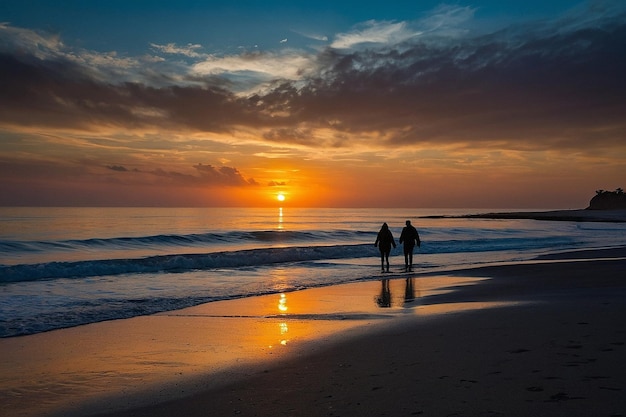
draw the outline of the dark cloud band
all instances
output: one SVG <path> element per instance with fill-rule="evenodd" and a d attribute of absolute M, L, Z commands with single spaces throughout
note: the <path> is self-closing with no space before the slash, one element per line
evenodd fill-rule
<path fill-rule="evenodd" d="M 133 67 L 131 77 L 121 69 L 104 71 L 93 67 L 67 53 L 54 53 L 54 41 L 46 53 L 26 47 L 25 31 L 8 30 L 6 25 L 0 27 L 0 124 L 88 129 L 96 125 L 111 125 L 126 129 L 142 128 L 146 126 L 209 132 L 232 132 L 242 127 L 262 129 L 265 140 L 314 146 L 330 145 L 316 137 L 316 129 L 330 129 L 336 133 L 332 146 L 348 146 L 364 132 L 378 132 L 388 145 L 408 145 L 416 143 L 498 143 L 507 147 L 588 147 L 590 139 L 600 146 L 623 145 L 626 120 L 626 54 L 626 14 L 623 7 L 596 9 L 550 22 L 511 27 L 492 33 L 458 35 L 448 38 L 438 35 L 402 38 L 396 43 L 351 49 L 328 48 L 315 55 L 316 70 L 299 80 L 275 80 L 273 86 L 255 94 L 244 95 L 235 93 L 226 77 L 191 77 L 168 73 L 155 77 L 156 69 Z M 154 85 L 155 78 L 171 80 L 163 85 Z"/>

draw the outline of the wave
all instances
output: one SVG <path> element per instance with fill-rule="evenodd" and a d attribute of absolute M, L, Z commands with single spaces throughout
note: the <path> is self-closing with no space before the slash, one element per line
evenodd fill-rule
<path fill-rule="evenodd" d="M 319 245 L 276 247 L 214 252 L 198 254 L 172 254 L 152 256 L 141 258 L 90 260 L 67 262 L 54 262 L 0 266 L 0 282 L 19 282 L 61 278 L 79 278 L 127 274 L 167 272 L 182 272 L 196 270 L 258 266 L 281 263 L 322 260 L 327 259 L 342 259 L 378 256 L 378 251 L 371 243 L 363 244 Z M 558 237 L 544 238 L 497 238 L 466 240 L 449 240 L 429 242 L 420 248 L 419 252 L 425 254 L 441 254 L 483 252 L 509 250 L 531 250 L 550 248 L 574 244 L 570 239 Z M 256 239 L 276 239 L 276 234 L 271 233 L 263 234 L 253 233 Z"/>
<path fill-rule="evenodd" d="M 320 241 L 341 241 L 362 240 L 367 236 L 376 236 L 371 232 L 365 232 L 345 230 L 325 231 L 279 231 L 236 231 L 220 233 L 185 234 L 168 234 L 149 236 L 129 237 L 95 238 L 79 240 L 39 241 L 24 241 L 0 240 L 0 253 L 8 254 L 18 252 L 44 252 L 52 250 L 117 250 L 130 248 L 192 246 L 209 246 L 215 244 L 239 244 L 246 242 L 251 244 L 260 243 L 284 243 Z"/>
<path fill-rule="evenodd" d="M 255 249 L 198 254 L 165 255 L 134 259 L 114 259 L 68 262 L 53 262 L 37 264 L 27 264 L 8 266 L 0 266 L 0 282 L 18 282 L 60 278 L 82 278 L 94 276 L 164 272 L 182 272 L 192 270 L 197 270 L 251 266 L 258 266 L 279 263 L 328 259 L 369 257 L 377 252 L 371 243 L 354 245 L 312 246 Z"/>

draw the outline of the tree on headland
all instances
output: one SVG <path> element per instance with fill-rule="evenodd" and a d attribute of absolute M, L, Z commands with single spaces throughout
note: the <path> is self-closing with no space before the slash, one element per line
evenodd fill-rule
<path fill-rule="evenodd" d="M 603 210 L 622 209 L 626 209 L 626 194 L 622 188 L 618 188 L 614 191 L 606 191 L 601 189 L 596 191 L 596 195 L 591 199 L 588 209 L 593 210 Z"/>

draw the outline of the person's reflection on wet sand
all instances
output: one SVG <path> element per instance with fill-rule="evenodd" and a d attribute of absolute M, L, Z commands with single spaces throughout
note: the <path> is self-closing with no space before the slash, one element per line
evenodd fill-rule
<path fill-rule="evenodd" d="M 405 293 L 405 298 L 404 296 L 405 303 L 411 302 L 416 299 L 415 298 L 414 278 L 407 278 L 406 280 Z"/>
<path fill-rule="evenodd" d="M 379 294 L 375 297 L 375 301 L 377 305 L 381 308 L 387 308 L 392 307 L 392 296 L 390 286 L 390 279 L 382 279 L 381 282 L 381 290 Z M 418 295 L 416 296 L 415 282 L 415 278 L 407 278 L 405 281 L 404 304 L 408 307 L 410 307 L 406 304 L 410 303 L 414 301 Z"/>
<path fill-rule="evenodd" d="M 376 302 L 380 308 L 387 308 L 391 307 L 391 294 L 389 284 L 390 279 L 385 279 L 381 280 L 382 286 L 380 295 L 376 298 Z"/>

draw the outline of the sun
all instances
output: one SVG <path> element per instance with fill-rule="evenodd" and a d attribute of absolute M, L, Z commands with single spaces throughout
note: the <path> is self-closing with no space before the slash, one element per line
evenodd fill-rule
<path fill-rule="evenodd" d="M 285 195 L 282 193 L 278 193 L 276 199 L 277 197 L 277 200 L 281 202 L 285 201 Z"/>

